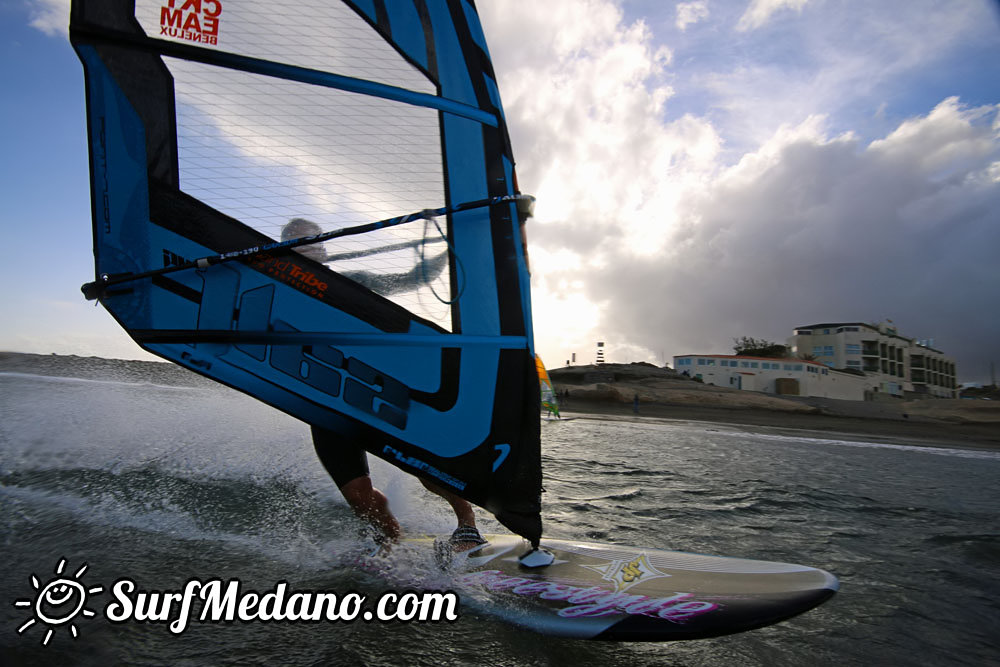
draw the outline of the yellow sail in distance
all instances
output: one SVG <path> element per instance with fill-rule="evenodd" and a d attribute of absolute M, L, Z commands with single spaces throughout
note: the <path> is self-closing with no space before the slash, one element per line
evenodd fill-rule
<path fill-rule="evenodd" d="M 553 415 L 557 418 L 560 418 L 559 410 L 554 388 L 542 361 L 536 353 L 536 365 L 539 381 L 541 397 L 541 407 L 547 410 L 547 415 Z"/>

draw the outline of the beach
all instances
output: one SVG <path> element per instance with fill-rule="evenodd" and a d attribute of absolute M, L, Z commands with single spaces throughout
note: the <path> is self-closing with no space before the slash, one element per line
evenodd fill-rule
<path fill-rule="evenodd" d="M 644 364 L 605 364 L 600 367 L 582 366 L 550 371 L 563 416 L 580 418 L 659 419 L 736 424 L 753 431 L 776 429 L 822 432 L 847 439 L 884 441 L 900 444 L 961 447 L 1000 450 L 1000 402 L 955 399 L 896 400 L 872 402 L 769 395 L 763 393 L 705 385 L 680 376 L 673 371 Z M 633 401 L 639 396 L 639 413 L 634 412 Z M 595 374 L 604 381 L 588 382 Z"/>

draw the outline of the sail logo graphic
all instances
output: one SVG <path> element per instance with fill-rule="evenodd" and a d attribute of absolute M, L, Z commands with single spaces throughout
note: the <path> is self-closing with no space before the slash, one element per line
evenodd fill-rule
<path fill-rule="evenodd" d="M 160 22 L 160 35 L 193 42 L 215 45 L 218 43 L 219 24 L 223 4 L 218 0 L 167 0 L 167 4 L 161 7 Z"/>
<path fill-rule="evenodd" d="M 602 574 L 602 580 L 614 583 L 617 592 L 623 592 L 643 580 L 647 581 L 656 578 L 671 576 L 657 570 L 649 562 L 645 553 L 634 558 L 614 560 L 605 565 L 586 565 L 582 566 Z"/>
<path fill-rule="evenodd" d="M 325 296 L 328 289 L 328 283 L 316 276 L 313 272 L 305 270 L 296 263 L 288 259 L 280 259 L 266 255 L 251 257 L 251 266 L 256 269 L 273 277 L 291 286 L 312 296 L 320 297 Z"/>
<path fill-rule="evenodd" d="M 70 578 L 63 575 L 67 560 L 61 557 L 55 569 L 55 577 L 42 586 L 34 573 L 30 578 L 32 586 L 37 592 L 34 599 L 17 599 L 13 606 L 21 608 L 28 607 L 32 608 L 32 616 L 17 629 L 17 634 L 22 634 L 37 623 L 47 628 L 41 643 L 47 646 L 56 629 L 66 625 L 74 639 L 78 636 L 78 630 L 72 622 L 77 616 L 94 617 L 96 612 L 86 607 L 87 595 L 103 592 L 101 586 L 86 588 L 79 580 L 89 567 L 86 563 Z"/>

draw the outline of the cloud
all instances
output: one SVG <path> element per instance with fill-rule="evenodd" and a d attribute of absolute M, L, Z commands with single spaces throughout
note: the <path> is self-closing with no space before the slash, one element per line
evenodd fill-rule
<path fill-rule="evenodd" d="M 651 32 L 643 22 L 627 24 L 621 11 L 610 2 L 555 1 L 541 6 L 518 5 L 518 13 L 500 4 L 486 3 L 480 9 L 488 32 L 508 116 L 521 183 L 538 196 L 537 221 L 530 234 L 543 245 L 587 254 L 587 265 L 601 265 L 601 244 L 612 239 L 625 242 L 638 252 L 655 252 L 664 220 L 668 219 L 686 179 L 697 178 L 702 171 L 713 168 L 720 140 L 709 124 L 688 115 L 663 127 L 664 107 L 674 91 L 664 78 L 673 54 L 653 43 Z M 568 19 L 586 15 L 586 21 Z"/>
<path fill-rule="evenodd" d="M 736 29 L 740 31 L 754 30 L 761 27 L 771 18 L 773 14 L 783 9 L 792 9 L 801 12 L 802 8 L 807 4 L 808 0 L 752 0 L 750 5 L 740 19 Z"/>
<path fill-rule="evenodd" d="M 825 114 L 842 127 L 873 133 L 886 131 L 892 121 L 898 122 L 902 105 L 928 83 L 943 91 L 938 98 L 922 102 L 930 106 L 957 89 L 940 83 L 956 78 L 954 57 L 962 46 L 979 41 L 995 54 L 996 21 L 988 8 L 976 5 L 960 11 L 940 3 L 912 0 L 904 13 L 883 3 L 855 3 L 845 10 L 843 5 L 817 4 L 791 22 L 776 21 L 766 29 L 729 33 L 724 39 L 710 32 L 677 49 L 679 59 L 691 52 L 699 56 L 672 81 L 681 96 L 698 99 L 728 141 L 728 148 L 741 153 L 755 148 L 784 123 L 796 123 L 812 114 Z M 749 8 L 740 21 L 744 22 L 756 5 Z M 879 121 L 860 123 L 859 116 Z M 966 62 L 975 56 L 967 53 L 960 58 Z"/>
<path fill-rule="evenodd" d="M 665 345 L 673 354 L 728 351 L 734 337 L 746 335 L 783 341 L 794 327 L 816 320 L 875 321 L 893 317 L 905 335 L 936 339 L 939 346 L 957 358 L 960 371 L 974 372 L 1000 337 L 1000 311 L 993 307 L 1000 292 L 1000 271 L 995 270 L 1000 234 L 994 211 L 1000 210 L 1000 183 L 996 179 L 1000 140 L 994 126 L 998 107 L 968 109 L 949 98 L 924 117 L 911 119 L 883 139 L 864 145 L 851 135 L 825 136 L 816 117 L 795 128 L 783 128 L 766 144 L 723 173 L 702 191 L 692 190 L 677 204 L 683 218 L 670 235 L 668 252 L 649 259 L 623 253 L 609 260 L 600 278 L 585 280 L 584 291 L 607 304 L 603 325 L 612 337 L 643 346 L 653 354 Z"/>
<path fill-rule="evenodd" d="M 676 10 L 676 26 L 680 31 L 685 31 L 689 25 L 696 24 L 710 15 L 707 0 L 694 0 L 696 1 L 678 3 Z"/>
<path fill-rule="evenodd" d="M 558 0 L 541 5 L 484 3 L 479 8 L 489 38 L 510 127 L 522 187 L 539 198 L 529 235 L 532 244 L 533 298 L 537 330 L 550 332 L 554 359 L 572 351 L 585 352 L 579 346 L 595 334 L 605 306 L 586 291 L 581 275 L 604 271 L 620 246 L 643 257 L 661 251 L 683 190 L 715 170 L 721 140 L 709 123 L 689 115 L 664 124 L 664 109 L 673 92 L 665 77 L 673 53 L 655 43 L 645 22 L 627 23 L 621 10 L 613 2 Z"/>
<path fill-rule="evenodd" d="M 804 60 L 745 60 L 740 71 L 728 72 L 715 61 L 702 66 L 700 84 L 716 77 L 715 101 L 727 114 L 671 113 L 678 71 L 643 21 L 628 23 L 614 4 L 592 1 L 582 10 L 573 2 L 552 1 L 542 10 L 488 3 L 480 7 L 501 85 L 522 187 L 540 197 L 530 231 L 536 335 L 543 356 L 561 364 L 574 351 L 582 362 L 590 361 L 595 340 L 607 341 L 608 359 L 661 361 L 661 355 L 729 351 L 734 338 L 745 335 L 783 341 L 795 326 L 815 320 L 895 320 L 905 335 L 931 339 L 957 359 L 960 375 L 972 375 L 1000 339 L 1000 314 L 988 306 L 1000 291 L 1000 273 L 993 268 L 1000 235 L 993 211 L 1000 210 L 1000 149 L 995 106 L 969 107 L 953 97 L 865 139 L 836 113 L 851 102 L 852 89 L 875 90 L 934 61 L 919 45 L 928 28 L 922 23 L 874 39 L 879 23 L 876 15 L 853 16 L 827 35 L 812 20 L 786 44 L 754 45 L 753 54 L 796 53 Z M 969 15 L 940 21 L 934 48 L 943 53 L 968 28 Z M 874 43 L 865 60 L 843 52 L 858 33 Z M 839 45 L 830 55 L 819 45 L 805 53 L 794 45 L 819 39 Z M 750 9 L 761 12 L 802 5 L 758 4 Z"/>
<path fill-rule="evenodd" d="M 70 9 L 70 0 L 33 0 L 30 4 L 30 20 L 29 25 L 50 36 L 68 36 L 68 29 Z"/>

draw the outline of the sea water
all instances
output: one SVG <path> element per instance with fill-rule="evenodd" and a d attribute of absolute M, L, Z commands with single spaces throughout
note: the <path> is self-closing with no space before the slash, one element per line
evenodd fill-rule
<path fill-rule="evenodd" d="M 104 613 L 113 583 L 127 578 L 144 591 L 179 591 L 191 580 L 239 581 L 247 589 L 267 592 L 283 581 L 292 589 L 352 592 L 373 597 L 412 578 L 414 588 L 448 586 L 415 563 L 412 572 L 395 572 L 396 584 L 357 568 L 358 553 L 367 545 L 362 530 L 314 456 L 307 426 L 234 391 L 215 385 L 176 386 L 151 370 L 148 378 L 88 377 L 70 364 L 60 374 L 0 373 L 0 505 L 4 567 L 0 568 L 0 660 L 5 664 L 84 664 L 551 665 L 981 665 L 1000 662 L 1000 521 L 1000 453 L 978 450 L 842 440 L 776 429 L 752 433 L 731 425 L 664 420 L 583 418 L 542 424 L 545 532 L 548 536 L 806 564 L 837 574 L 842 590 L 829 602 L 797 618 L 757 631 L 707 640 L 655 644 L 601 643 L 542 637 L 464 608 L 455 623 L 191 622 L 178 634 L 163 622 L 110 622 Z M 372 457 L 373 480 L 386 494 L 406 531 L 448 534 L 455 520 L 443 502 L 424 491 L 414 479 Z M 63 624 L 34 603 L 47 583 L 60 577 L 78 580 L 87 592 L 83 612 Z M 499 526 L 481 510 L 482 531 L 500 531 Z"/>

